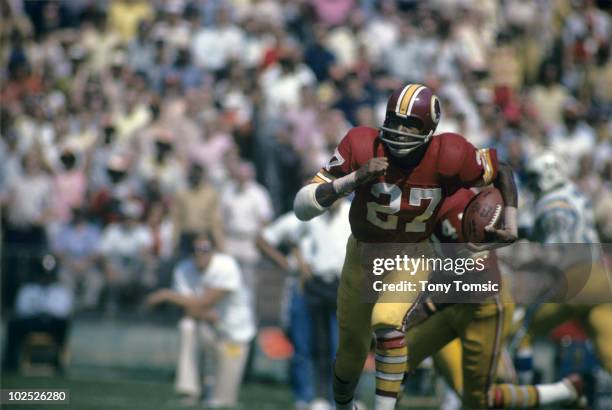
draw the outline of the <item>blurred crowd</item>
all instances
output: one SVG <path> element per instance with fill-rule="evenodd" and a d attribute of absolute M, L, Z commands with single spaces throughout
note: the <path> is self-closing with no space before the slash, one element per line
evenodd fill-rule
<path fill-rule="evenodd" d="M 218 248 L 238 259 L 248 285 L 255 288 L 260 256 L 254 241 L 264 225 L 291 208 L 296 190 L 327 160 L 346 131 L 354 125 L 380 126 L 389 92 L 407 82 L 422 82 L 435 89 L 442 102 L 442 119 L 437 131 L 459 132 L 477 146 L 491 146 L 516 169 L 519 186 L 524 159 L 543 146 L 565 157 L 568 174 L 592 197 L 601 236 L 605 242 L 612 240 L 612 147 L 610 139 L 612 98 L 611 21 L 609 0 L 435 0 L 427 1 L 393 0 L 167 0 L 108 0 L 40 1 L 0 0 L 2 74 L 0 124 L 0 201 L 2 208 L 4 306 L 11 306 L 29 256 L 50 248 L 60 260 L 62 282 L 76 291 L 76 308 L 106 305 L 112 311 L 126 294 L 134 301 L 167 278 L 180 251 L 194 234 L 210 231 Z"/>

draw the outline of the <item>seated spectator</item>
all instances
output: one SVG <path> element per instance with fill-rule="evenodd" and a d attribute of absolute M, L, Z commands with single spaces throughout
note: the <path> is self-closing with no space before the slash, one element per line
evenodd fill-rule
<path fill-rule="evenodd" d="M 173 255 L 174 247 L 173 228 L 173 224 L 169 214 L 167 205 L 161 201 L 155 201 L 148 208 L 145 219 L 152 236 L 153 242 L 152 252 L 155 257 L 164 260 L 170 259 Z"/>
<path fill-rule="evenodd" d="M 343 112 L 347 120 L 353 125 L 358 125 L 357 116 L 357 111 L 362 107 L 374 107 L 374 100 L 366 88 L 366 84 L 358 77 L 356 73 L 349 73 L 345 78 L 343 82 L 342 92 L 339 100 L 335 103 L 335 107 Z"/>
<path fill-rule="evenodd" d="M 61 225 L 51 239 L 51 247 L 61 263 L 59 274 L 60 281 L 75 293 L 77 307 L 89 308 L 94 307 L 98 304 L 100 293 L 104 283 L 102 274 L 98 268 L 98 246 L 101 236 L 99 228 L 87 221 L 85 211 L 77 208 L 72 211 L 72 219 L 67 223 Z M 82 287 L 82 293 L 77 291 L 78 287 Z"/>
<path fill-rule="evenodd" d="M 242 51 L 244 33 L 242 29 L 231 21 L 229 11 L 224 7 L 220 7 L 217 11 L 215 25 L 211 27 L 204 27 L 192 36 L 191 49 L 196 64 L 205 69 L 217 73 L 222 72 L 230 59 L 239 57 Z"/>
<path fill-rule="evenodd" d="M 155 151 L 152 155 L 143 157 L 139 169 L 140 177 L 145 181 L 156 181 L 163 195 L 171 195 L 179 189 L 184 178 L 183 166 L 181 162 L 176 156 L 174 152 L 173 135 L 168 132 L 160 132 L 155 138 Z"/>
<path fill-rule="evenodd" d="M 190 400 L 196 401 L 202 392 L 198 364 L 199 342 L 203 343 L 212 356 L 205 359 L 214 361 L 214 375 L 210 378 L 211 384 L 210 396 L 205 398 L 208 407 L 234 407 L 237 403 L 240 386 L 249 350 L 249 344 L 256 332 L 254 316 L 239 266 L 234 258 L 216 251 L 208 234 L 197 237 L 193 242 L 191 256 L 179 263 L 174 272 L 174 289 L 160 289 L 148 296 L 147 302 L 151 307 L 166 302 L 183 308 L 185 316 L 179 322 L 181 345 L 177 369 L 175 388 L 180 393 L 186 394 Z"/>
<path fill-rule="evenodd" d="M 325 26 L 318 25 L 313 27 L 314 41 L 304 52 L 304 61 L 316 76 L 318 82 L 323 82 L 329 79 L 336 62 L 336 56 L 326 47 L 327 36 L 328 34 Z"/>
<path fill-rule="evenodd" d="M 93 212 L 100 221 L 104 223 L 116 222 L 119 218 L 121 205 L 136 197 L 142 193 L 142 185 L 131 171 L 129 159 L 123 155 L 111 155 L 108 159 L 103 175 L 103 179 L 93 194 L 91 201 L 91 208 Z"/>
<path fill-rule="evenodd" d="M 3 362 L 3 369 L 7 371 L 17 371 L 23 346 L 29 334 L 40 332 L 48 334 L 55 342 L 58 354 L 55 358 L 54 365 L 61 371 L 60 354 L 65 346 L 73 303 L 73 297 L 69 290 L 57 281 L 58 261 L 52 254 L 47 254 L 32 263 L 31 280 L 23 284 L 18 290 L 14 316 L 7 322 L 6 341 Z"/>
<path fill-rule="evenodd" d="M 265 107 L 265 114 L 270 118 L 281 117 L 289 109 L 301 107 L 300 95 L 302 87 L 307 86 L 313 86 L 316 82 L 316 77 L 310 68 L 302 62 L 300 51 L 296 49 L 297 45 L 292 47 L 287 44 L 279 51 L 278 62 L 272 65 L 265 70 L 260 77 L 259 84 L 264 97 Z"/>
<path fill-rule="evenodd" d="M 58 164 L 52 164 L 53 176 L 53 192 L 52 196 L 53 210 L 55 218 L 58 222 L 65 222 L 69 221 L 71 209 L 77 207 L 83 207 L 87 185 L 86 171 L 84 162 L 74 150 L 66 147 L 60 154 Z"/>
<path fill-rule="evenodd" d="M 120 290 L 123 296 L 130 296 L 129 292 L 138 291 L 140 286 L 152 287 L 156 281 L 152 271 L 152 264 L 151 253 L 153 242 L 150 230 L 140 221 L 143 213 L 142 206 L 137 202 L 131 201 L 122 205 L 121 212 L 121 218 L 119 222 L 109 224 L 103 230 L 99 248 L 103 263 L 103 267 L 109 292 L 107 304 L 108 313 L 113 313 L 118 306 Z"/>
<path fill-rule="evenodd" d="M 577 100 L 571 99 L 565 102 L 562 111 L 563 122 L 553 129 L 549 134 L 548 142 L 554 152 L 564 159 L 568 168 L 570 175 L 577 175 L 579 164 L 579 160 L 583 155 L 591 153 L 595 147 L 596 141 L 596 135 L 594 131 L 584 118 L 584 107 Z"/>

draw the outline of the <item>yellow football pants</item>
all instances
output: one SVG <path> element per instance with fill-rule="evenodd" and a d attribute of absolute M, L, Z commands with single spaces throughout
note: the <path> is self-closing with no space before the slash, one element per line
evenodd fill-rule
<path fill-rule="evenodd" d="M 502 303 L 499 296 L 494 296 L 487 302 L 481 304 L 469 303 L 455 305 L 435 314 L 422 323 L 407 332 L 407 341 L 409 356 L 408 369 L 415 369 L 422 360 L 433 354 L 436 365 L 458 394 L 463 397 L 464 406 L 468 408 L 486 408 L 488 391 L 493 382 L 501 349 L 513 311 L 513 303 Z"/>
<path fill-rule="evenodd" d="M 371 345 L 373 332 L 385 328 L 403 330 L 403 323 L 408 311 L 413 304 L 409 302 L 398 302 L 397 295 L 381 292 L 375 302 L 366 302 L 364 295 L 364 285 L 372 273 L 365 271 L 362 264 L 364 248 L 370 245 L 358 241 L 351 235 L 347 243 L 347 250 L 338 293 L 338 303 L 337 314 L 339 330 L 339 343 L 334 370 L 337 377 L 342 380 L 348 382 L 358 379 L 363 369 Z M 405 271 L 393 271 L 384 277 L 384 283 L 399 283 L 404 280 L 414 282 L 427 279 L 429 272 L 425 271 L 419 271 L 412 275 Z M 418 244 L 410 244 L 416 256 L 430 256 L 432 252 L 427 242 Z"/>

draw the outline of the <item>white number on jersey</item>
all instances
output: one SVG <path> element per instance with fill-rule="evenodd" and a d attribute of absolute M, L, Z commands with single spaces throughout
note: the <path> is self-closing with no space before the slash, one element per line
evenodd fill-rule
<path fill-rule="evenodd" d="M 383 182 L 372 185 L 371 194 L 378 199 L 382 193 L 390 196 L 389 204 L 385 205 L 374 202 L 367 202 L 367 220 L 374 225 L 386 230 L 395 230 L 398 226 L 398 216 L 394 215 L 400 210 L 401 204 L 402 192 L 400 188 L 396 185 Z M 409 206 L 420 206 L 423 199 L 430 199 L 430 203 L 422 214 L 418 215 L 410 222 L 406 223 L 405 228 L 405 232 L 424 232 L 426 229 L 426 222 L 432 215 L 441 198 L 441 188 L 410 188 Z M 378 213 L 388 214 L 386 220 L 379 217 Z"/>

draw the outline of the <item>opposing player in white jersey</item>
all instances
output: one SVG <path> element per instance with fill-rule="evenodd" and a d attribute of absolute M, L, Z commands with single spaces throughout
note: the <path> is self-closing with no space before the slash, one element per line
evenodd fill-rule
<path fill-rule="evenodd" d="M 573 184 L 565 172 L 565 167 L 553 153 L 544 152 L 530 158 L 526 166 L 528 182 L 527 187 L 535 195 L 534 220 L 528 236 L 531 241 L 543 244 L 537 260 L 542 276 L 548 271 L 556 271 L 560 274 L 546 298 L 540 300 L 536 310 L 532 304 L 533 315 L 527 324 L 528 334 L 523 346 L 528 345 L 531 337 L 548 335 L 553 328 L 569 319 L 578 319 L 589 333 L 595 345 L 602 368 L 612 375 L 612 311 L 610 283 L 601 253 L 601 246 L 594 222 L 594 217 L 590 199 Z"/>
<path fill-rule="evenodd" d="M 534 225 L 530 237 L 534 242 L 545 243 L 585 243 L 592 244 L 600 242 L 595 226 L 591 200 L 574 185 L 565 174 L 563 166 L 555 155 L 550 152 L 545 152 L 531 158 L 526 167 L 528 179 L 528 187 L 536 197 L 534 221 Z"/>

